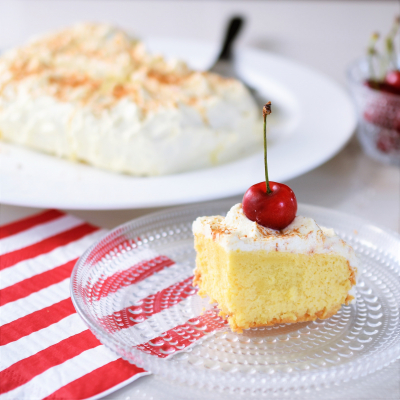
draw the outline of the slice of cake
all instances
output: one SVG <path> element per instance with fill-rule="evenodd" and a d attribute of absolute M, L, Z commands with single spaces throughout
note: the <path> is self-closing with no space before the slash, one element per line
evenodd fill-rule
<path fill-rule="evenodd" d="M 353 249 L 337 236 L 332 229 L 320 228 L 313 219 L 297 216 L 292 223 L 281 231 L 266 228 L 250 220 L 244 215 L 241 204 L 235 204 L 228 213 L 226 217 L 216 216 L 197 218 L 193 225 L 197 255 L 194 284 L 199 286 L 201 296 L 207 295 L 218 304 L 222 315 L 228 316 L 229 325 L 233 331 L 240 332 L 244 329 L 281 323 L 289 323 L 329 318 L 339 310 L 342 304 L 348 304 L 356 296 L 351 290 L 356 283 L 357 261 Z"/>

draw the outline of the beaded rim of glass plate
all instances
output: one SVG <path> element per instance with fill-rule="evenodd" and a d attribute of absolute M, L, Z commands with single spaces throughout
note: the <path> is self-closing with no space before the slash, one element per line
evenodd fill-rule
<path fill-rule="evenodd" d="M 335 211 L 313 206 L 299 205 L 299 214 L 312 217 L 321 225 L 334 228 L 339 235 L 353 246 L 361 261 L 356 305 L 342 307 L 338 314 L 327 320 L 296 324 L 290 324 L 247 330 L 242 336 L 225 331 L 206 336 L 191 347 L 167 359 L 161 359 L 132 348 L 132 343 L 126 343 L 131 338 L 111 336 L 90 314 L 90 303 L 85 301 L 82 282 L 88 277 L 88 270 L 99 265 L 98 261 L 106 255 L 112 261 L 127 252 L 118 248 L 119 243 L 129 237 L 139 237 L 143 240 L 135 251 L 140 251 L 140 245 L 147 247 L 161 246 L 164 254 L 171 248 L 177 262 L 187 263 L 193 269 L 194 255 L 190 225 L 197 216 L 227 213 L 232 204 L 226 201 L 217 201 L 167 210 L 136 219 L 116 228 L 90 247 L 78 261 L 72 273 L 71 286 L 71 296 L 78 313 L 102 343 L 125 359 L 161 376 L 188 384 L 231 393 L 267 393 L 272 390 L 282 392 L 325 386 L 358 378 L 382 368 L 400 357 L 400 323 L 399 319 L 400 295 L 400 255 L 397 250 L 400 246 L 400 235 L 374 226 L 364 220 Z M 197 309 L 208 304 L 195 294 L 191 305 Z"/>

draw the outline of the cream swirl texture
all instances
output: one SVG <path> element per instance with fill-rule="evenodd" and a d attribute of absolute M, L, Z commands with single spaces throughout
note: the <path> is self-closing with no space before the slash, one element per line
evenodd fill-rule
<path fill-rule="evenodd" d="M 211 73 L 191 70 L 184 62 L 149 53 L 143 44 L 120 29 L 104 24 L 82 24 L 35 39 L 24 46 L 7 52 L 0 57 L 0 130 L 2 139 L 73 160 L 79 160 L 101 168 L 136 175 L 162 175 L 211 166 L 230 161 L 250 153 L 257 149 L 262 138 L 260 121 L 254 100 L 241 82 Z"/>
<path fill-rule="evenodd" d="M 200 217 L 193 222 L 193 233 L 203 235 L 216 241 L 228 251 L 255 251 L 259 250 L 309 254 L 336 254 L 344 257 L 348 262 L 355 275 L 357 275 L 358 260 L 353 249 L 337 235 L 334 230 L 318 226 L 312 218 L 297 216 L 291 224 L 281 231 L 266 228 L 248 219 L 243 213 L 242 204 L 238 203 L 232 207 L 225 217 L 220 216 Z"/>

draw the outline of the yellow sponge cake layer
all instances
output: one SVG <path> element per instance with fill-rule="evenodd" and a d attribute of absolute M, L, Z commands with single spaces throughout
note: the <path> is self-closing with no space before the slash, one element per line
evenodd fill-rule
<path fill-rule="evenodd" d="M 258 225 L 245 217 L 240 204 L 233 207 L 226 218 L 219 216 L 198 218 L 193 225 L 197 255 L 194 284 L 199 286 L 201 296 L 208 295 L 212 301 L 217 302 L 223 316 L 227 316 L 231 329 L 240 332 L 244 329 L 280 323 L 288 323 L 328 318 L 337 312 L 343 304 L 348 304 L 356 296 L 351 290 L 354 284 L 357 271 L 354 251 L 330 229 L 321 228 L 310 218 L 296 217 L 295 221 L 282 231 L 274 231 Z"/>
<path fill-rule="evenodd" d="M 270 325 L 277 323 L 286 323 L 328 318 L 337 312 L 343 303 L 349 302 L 348 293 L 351 287 L 352 273 L 347 261 L 343 256 L 324 254 L 298 254 L 262 251 L 244 252 L 239 250 L 228 252 L 216 242 L 201 235 L 196 235 L 195 245 L 198 255 L 195 273 L 195 282 L 201 289 L 199 295 L 208 294 L 212 300 L 217 302 L 222 313 L 229 316 L 228 320 L 232 330 L 239 331 L 252 327 Z"/>

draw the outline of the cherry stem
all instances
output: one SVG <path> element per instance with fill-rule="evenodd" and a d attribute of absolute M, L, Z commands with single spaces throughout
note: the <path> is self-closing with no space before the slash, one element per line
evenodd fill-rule
<path fill-rule="evenodd" d="M 266 189 L 266 193 L 271 195 L 272 191 L 270 188 L 268 175 L 267 156 L 267 137 L 266 133 L 267 129 L 266 130 L 267 123 L 266 125 L 267 118 L 267 114 L 268 116 L 271 112 L 271 102 L 266 103 L 263 108 L 264 128 L 264 161 L 265 169 Z"/>
<path fill-rule="evenodd" d="M 395 40 L 396 36 L 399 31 L 400 27 L 400 16 L 397 16 L 394 22 L 391 30 L 386 38 L 386 49 L 388 57 L 389 67 L 396 69 L 398 68 L 397 63 L 397 58 L 395 48 Z"/>
<path fill-rule="evenodd" d="M 377 78 L 375 73 L 374 62 L 374 58 L 378 56 L 378 53 L 376 49 L 376 44 L 379 38 L 379 34 L 375 32 L 376 33 L 373 33 L 370 39 L 370 42 L 367 49 L 368 59 L 369 76 L 372 83 L 377 86 L 376 83 Z"/>

